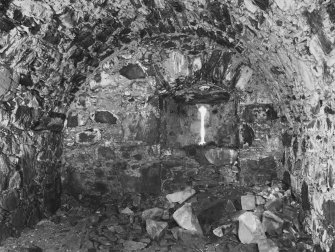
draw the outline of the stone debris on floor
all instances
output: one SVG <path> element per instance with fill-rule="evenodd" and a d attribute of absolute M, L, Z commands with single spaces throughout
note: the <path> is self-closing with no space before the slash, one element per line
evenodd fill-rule
<path fill-rule="evenodd" d="M 229 184 L 213 183 L 219 179 L 211 172 L 204 178 L 202 169 L 208 169 L 208 167 L 200 167 L 198 172 L 204 181 L 212 181 L 213 185 L 209 187 L 189 185 L 180 190 L 169 193 L 164 192 L 159 196 L 150 196 L 133 193 L 128 195 L 121 201 L 105 202 L 100 205 L 84 205 L 76 199 L 67 195 L 63 195 L 63 205 L 54 216 L 39 222 L 35 228 L 25 230 L 19 238 L 9 238 L 0 246 L 0 251 L 126 251 L 142 251 L 146 252 L 161 251 L 202 251 L 215 252 L 224 251 L 231 252 L 246 251 L 273 252 L 314 251 L 312 239 L 304 229 L 305 213 L 296 200 L 290 190 L 284 190 L 280 182 L 273 181 L 270 186 L 244 188 L 235 184 Z M 198 181 L 196 175 L 193 180 Z M 173 178 L 170 183 L 174 183 Z"/>

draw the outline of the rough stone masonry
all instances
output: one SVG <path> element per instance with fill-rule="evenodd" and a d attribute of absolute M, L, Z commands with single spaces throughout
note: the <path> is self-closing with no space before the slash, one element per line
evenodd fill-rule
<path fill-rule="evenodd" d="M 54 213 L 59 208 L 62 189 L 81 197 L 121 197 L 124 191 L 160 192 L 166 171 L 161 159 L 168 155 L 182 155 L 196 157 L 200 163 L 206 160 L 214 164 L 222 164 L 227 181 L 236 180 L 244 185 L 254 185 L 276 177 L 284 179 L 309 215 L 308 229 L 315 242 L 328 251 L 333 242 L 335 193 L 334 188 L 334 119 L 335 5 L 332 1 L 308 0 L 128 0 L 103 1 L 70 0 L 66 1 L 2 0 L 0 4 L 0 102 L 0 239 L 17 234 L 26 226 L 32 226 L 39 220 Z M 196 104 L 206 104 L 209 109 L 206 125 L 209 147 L 201 150 L 195 146 L 199 141 Z M 237 168 L 237 179 L 230 171 Z"/>

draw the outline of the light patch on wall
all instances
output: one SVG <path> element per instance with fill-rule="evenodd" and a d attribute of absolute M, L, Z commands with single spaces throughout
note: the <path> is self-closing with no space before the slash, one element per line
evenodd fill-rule
<path fill-rule="evenodd" d="M 201 139 L 199 143 L 199 145 L 204 145 L 206 143 L 205 140 L 205 116 L 207 112 L 207 111 L 206 107 L 202 105 L 202 106 L 199 107 L 198 110 L 200 112 L 201 120 L 200 135 Z"/>

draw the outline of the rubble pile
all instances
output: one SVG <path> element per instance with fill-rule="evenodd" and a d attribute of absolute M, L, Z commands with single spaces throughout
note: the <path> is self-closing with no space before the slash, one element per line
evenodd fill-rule
<path fill-rule="evenodd" d="M 163 194 L 159 196 L 151 196 L 133 193 L 125 196 L 122 200 L 111 202 L 106 202 L 100 206 L 84 205 L 87 199 L 80 202 L 64 194 L 62 207 L 54 216 L 40 222 L 34 230 L 26 230 L 18 240 L 13 238 L 7 239 L 0 251 L 17 251 L 21 249 L 53 249 L 52 251 L 209 251 L 229 251 L 233 252 L 242 251 L 268 252 L 285 251 L 314 251 L 313 243 L 311 237 L 304 228 L 307 214 L 300 206 L 289 189 L 285 191 L 280 183 L 274 181 L 271 186 L 255 186 L 248 189 L 231 184 L 223 183 L 195 189 L 191 186 L 185 186 L 183 190 Z M 199 169 L 208 169 L 211 167 L 201 167 Z M 178 181 L 175 177 L 170 183 Z M 208 180 L 212 175 L 208 173 Z"/>

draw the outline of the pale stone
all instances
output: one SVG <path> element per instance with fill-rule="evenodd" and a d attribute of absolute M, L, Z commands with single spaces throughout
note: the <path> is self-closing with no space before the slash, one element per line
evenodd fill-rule
<path fill-rule="evenodd" d="M 8 90 L 9 91 L 13 83 L 12 80 L 10 71 L 6 68 L 4 67 L 0 67 L 0 96 L 5 94 Z"/>
<path fill-rule="evenodd" d="M 142 212 L 142 218 L 143 220 L 152 219 L 159 219 L 163 216 L 164 212 L 164 210 L 160 208 L 154 207 L 156 208 L 148 209 Z"/>
<path fill-rule="evenodd" d="M 206 150 L 205 156 L 209 163 L 220 166 L 220 165 L 231 164 L 237 159 L 237 153 L 235 150 L 231 150 L 220 148 L 214 148 L 207 151 Z"/>
<path fill-rule="evenodd" d="M 279 248 L 278 247 L 272 240 L 264 238 L 265 239 L 260 239 L 257 243 L 259 252 L 279 252 Z"/>
<path fill-rule="evenodd" d="M 277 5 L 281 10 L 285 11 L 294 9 L 295 3 L 295 1 L 293 0 L 274 0 Z"/>
<path fill-rule="evenodd" d="M 147 219 L 146 222 L 146 230 L 149 235 L 152 239 L 159 239 L 162 235 L 164 231 L 168 226 L 168 224 L 167 222 L 157 221 L 149 219 Z"/>
<path fill-rule="evenodd" d="M 166 195 L 167 200 L 172 203 L 178 203 L 180 204 L 184 202 L 189 198 L 195 194 L 196 192 L 195 190 L 189 187 L 188 186 L 185 190 L 181 191 Z"/>
<path fill-rule="evenodd" d="M 228 225 L 222 225 L 218 227 L 213 230 L 213 234 L 219 237 L 223 237 L 224 233 L 224 230 L 231 226 L 231 224 L 226 224 Z"/>
<path fill-rule="evenodd" d="M 213 234 L 217 236 L 218 237 L 223 237 L 224 233 L 223 234 L 223 230 L 221 226 L 218 227 L 213 230 Z"/>
<path fill-rule="evenodd" d="M 190 203 L 185 203 L 184 206 L 183 206 L 174 212 L 173 216 L 174 220 L 178 223 L 179 226 L 185 229 L 201 235 L 203 234 L 201 227 L 197 218 L 193 213 L 193 211 Z"/>
<path fill-rule="evenodd" d="M 261 196 L 257 195 L 256 198 L 256 205 L 262 205 L 266 203 L 264 198 Z"/>
<path fill-rule="evenodd" d="M 247 85 L 249 82 L 253 74 L 253 70 L 247 66 L 243 66 L 240 71 L 240 76 L 236 84 L 236 88 L 237 88 L 241 90 L 245 90 Z"/>
<path fill-rule="evenodd" d="M 256 200 L 254 195 L 243 195 L 245 196 L 241 196 L 241 201 L 242 209 L 245 210 L 251 210 L 255 209 L 256 205 Z"/>
<path fill-rule="evenodd" d="M 134 212 L 129 208 L 127 207 L 120 211 L 121 214 L 130 215 L 134 215 Z"/>
<path fill-rule="evenodd" d="M 202 65 L 201 58 L 199 57 L 195 58 L 193 61 L 192 68 L 193 72 L 195 72 L 201 69 L 202 67 Z"/>
<path fill-rule="evenodd" d="M 257 6 L 253 4 L 254 3 L 250 0 L 244 0 L 245 6 L 251 13 L 255 13 L 257 10 Z"/>
<path fill-rule="evenodd" d="M 265 238 L 265 235 L 264 230 L 262 224 L 257 216 L 250 212 L 246 212 L 238 217 L 239 222 L 238 237 L 243 244 L 257 243 L 260 239 Z"/>
<path fill-rule="evenodd" d="M 175 82 L 176 79 L 181 76 L 189 76 L 188 60 L 181 52 L 177 51 L 174 51 L 170 53 L 169 58 L 164 61 L 163 64 L 166 74 L 164 77 L 166 78 L 166 81 L 170 83 Z"/>

